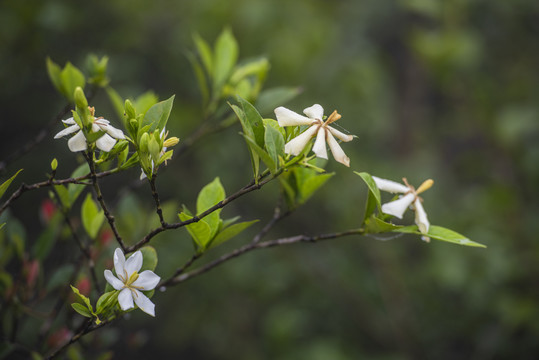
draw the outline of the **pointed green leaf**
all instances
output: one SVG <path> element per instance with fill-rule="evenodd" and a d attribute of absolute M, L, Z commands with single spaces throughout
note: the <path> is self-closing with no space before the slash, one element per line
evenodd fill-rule
<path fill-rule="evenodd" d="M 67 188 L 69 196 L 69 204 L 68 208 L 72 207 L 71 206 L 76 200 L 85 187 L 85 185 L 79 184 L 68 184 Z M 71 175 L 72 178 L 75 178 L 83 176 L 89 173 L 89 167 L 87 163 L 84 163 L 77 168 Z"/>
<path fill-rule="evenodd" d="M 203 251 L 206 249 L 206 246 L 210 240 L 211 230 L 210 226 L 203 220 L 199 220 L 199 221 L 185 226 L 194 241 L 196 245 L 198 250 Z M 181 221 L 186 221 L 192 219 L 193 217 L 186 214 L 182 212 L 178 215 Z"/>
<path fill-rule="evenodd" d="M 70 285 L 71 288 L 73 292 L 77 295 L 79 299 L 83 301 L 83 302 L 91 313 L 93 313 L 93 308 L 90 302 L 89 298 L 82 294 L 80 292 L 77 288 L 72 285 Z"/>
<path fill-rule="evenodd" d="M 381 199 L 380 192 L 376 184 L 372 178 L 371 175 L 365 172 L 353 172 L 361 177 L 366 184 L 369 190 L 369 193 L 366 205 L 365 213 L 364 217 L 364 221 L 369 218 L 376 208 L 381 212 Z"/>
<path fill-rule="evenodd" d="M 383 233 L 387 232 L 396 231 L 404 227 L 386 222 L 375 216 L 371 215 L 369 218 L 364 221 L 367 234 L 368 233 Z"/>
<path fill-rule="evenodd" d="M 215 43 L 213 67 L 213 87 L 215 95 L 219 96 L 222 88 L 229 76 L 236 63 L 238 56 L 238 52 L 239 52 L 237 43 L 230 29 L 226 28 L 221 33 Z"/>
<path fill-rule="evenodd" d="M 277 169 L 277 165 L 269 154 L 263 149 L 259 147 L 253 139 L 249 137 L 244 134 L 241 135 L 243 135 L 252 151 L 256 153 L 261 160 L 265 163 L 268 168 L 273 174 L 276 173 Z"/>
<path fill-rule="evenodd" d="M 61 77 L 60 76 L 61 72 L 61 68 L 48 57 L 47 57 L 46 61 L 47 71 L 50 79 L 56 89 L 63 95 L 64 95 L 64 91 L 62 87 Z"/>
<path fill-rule="evenodd" d="M 200 37 L 198 33 L 193 33 L 193 39 L 202 63 L 207 73 L 211 76 L 213 72 L 213 58 L 212 51 L 210 47 L 206 41 L 201 37 Z"/>
<path fill-rule="evenodd" d="M 201 65 L 196 58 L 192 53 L 188 52 L 187 57 L 192 67 L 196 77 L 199 87 L 202 98 L 204 106 L 208 103 L 210 94 L 209 95 L 208 81 L 205 73 Z"/>
<path fill-rule="evenodd" d="M 276 130 L 273 126 L 266 126 L 265 131 L 265 147 L 268 153 L 274 162 L 275 164 L 279 164 L 279 156 L 284 157 L 284 138 L 280 131 Z"/>
<path fill-rule="evenodd" d="M 247 122 L 244 111 L 239 107 L 235 105 L 229 104 L 230 106 L 236 114 L 242 126 L 244 134 L 249 138 L 254 139 L 254 133 L 252 127 L 249 122 Z M 255 179 L 258 177 L 259 171 L 259 157 L 256 152 L 256 151 L 252 149 L 247 140 L 247 142 L 253 170 L 253 174 Z"/>
<path fill-rule="evenodd" d="M 71 305 L 74 310 L 81 315 L 85 317 L 91 318 L 92 316 L 91 312 L 83 305 L 79 303 L 72 303 Z"/>
<path fill-rule="evenodd" d="M 82 205 L 81 212 L 81 216 L 83 225 L 90 238 L 95 239 L 105 219 L 104 212 L 103 210 L 99 211 L 98 207 L 95 203 L 90 193 L 88 193 Z"/>
<path fill-rule="evenodd" d="M 219 233 L 217 235 L 211 242 L 207 248 L 212 248 L 217 246 L 223 243 L 242 232 L 253 224 L 260 220 L 252 220 L 254 221 L 243 222 L 229 226 Z"/>
<path fill-rule="evenodd" d="M 230 83 L 235 84 L 249 76 L 256 75 L 260 78 L 264 78 L 269 69 L 270 65 L 267 58 L 263 57 L 264 58 L 259 58 L 249 61 L 237 66 L 234 70 L 230 78 Z"/>
<path fill-rule="evenodd" d="M 7 190 L 11 183 L 16 177 L 23 169 L 20 169 L 11 177 L 0 185 L 0 198 L 2 197 Z"/>
<path fill-rule="evenodd" d="M 314 193 L 316 191 L 328 181 L 335 173 L 330 173 L 318 174 L 311 170 L 312 176 L 310 176 L 306 179 L 300 184 L 298 184 L 299 193 L 299 197 L 298 202 L 301 204 L 305 203 Z M 297 168 L 293 171 L 299 170 L 301 169 Z"/>
<path fill-rule="evenodd" d="M 54 246 L 57 239 L 57 232 L 61 229 L 60 224 L 63 219 L 61 212 L 56 212 L 50 221 L 47 227 L 39 236 L 33 246 L 32 251 L 35 258 L 39 260 L 43 260 L 47 257 Z"/>
<path fill-rule="evenodd" d="M 433 239 L 444 241 L 460 245 L 486 248 L 486 246 L 482 244 L 472 241 L 468 238 L 452 230 L 445 228 L 439 226 L 431 225 L 428 232 L 427 236 Z M 416 234 L 419 235 L 426 235 L 421 233 L 416 225 L 411 225 L 413 226 L 408 226 L 397 229 L 395 232 Z"/>
<path fill-rule="evenodd" d="M 74 100 L 74 92 L 77 87 L 84 88 L 85 84 L 85 78 L 81 71 L 69 62 L 68 62 L 62 71 L 61 70 L 60 77 L 63 90 L 64 88 L 66 98 L 71 102 L 75 101 Z"/>
<path fill-rule="evenodd" d="M 116 305 L 117 301 L 117 298 L 119 294 L 119 291 L 115 290 L 106 292 L 102 295 L 101 295 L 96 304 L 96 314 L 100 314 L 104 312 L 106 310 Z"/>
<path fill-rule="evenodd" d="M 174 102 L 175 94 L 168 99 L 157 103 L 149 108 L 147 112 L 146 112 L 142 121 L 141 127 L 145 126 L 150 125 L 149 132 L 153 132 L 157 129 L 161 130 L 165 128 Z"/>
<path fill-rule="evenodd" d="M 263 119 L 254 106 L 246 100 L 238 96 L 237 95 L 237 100 L 241 107 L 243 111 L 244 115 L 244 120 L 241 122 L 243 127 L 243 121 L 249 124 L 252 130 L 253 135 L 253 139 L 260 148 L 264 148 L 265 138 L 265 131 Z M 240 117 L 240 121 L 242 120 Z"/>
<path fill-rule="evenodd" d="M 134 100 L 133 104 L 136 110 L 137 115 L 138 114 L 145 114 L 153 105 L 157 104 L 159 100 L 157 96 L 154 92 L 150 90 L 151 91 L 147 91 L 140 95 Z M 161 129 L 164 127 L 157 127 Z"/>
<path fill-rule="evenodd" d="M 197 214 L 200 214 L 225 199 L 226 196 L 225 191 L 218 176 L 213 181 L 204 187 L 202 189 L 198 195 L 197 202 Z M 222 209 L 219 209 L 204 217 L 204 221 L 209 225 L 211 230 L 210 235 L 210 239 L 214 237 L 218 230 L 219 226 L 219 215 Z"/>

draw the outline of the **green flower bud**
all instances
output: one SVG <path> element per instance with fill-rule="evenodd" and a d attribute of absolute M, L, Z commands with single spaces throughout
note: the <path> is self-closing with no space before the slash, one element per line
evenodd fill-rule
<path fill-rule="evenodd" d="M 139 145 L 141 152 L 146 153 L 150 152 L 149 151 L 149 147 L 150 137 L 148 133 L 144 133 L 141 137 L 140 140 Z"/>
<path fill-rule="evenodd" d="M 81 87 L 77 87 L 74 92 L 74 97 L 76 106 L 81 109 L 87 109 L 88 107 L 88 102 L 83 91 Z"/>
<path fill-rule="evenodd" d="M 128 119 L 136 119 L 136 113 L 135 109 L 129 99 L 126 99 L 125 104 L 125 114 L 126 114 Z"/>
<path fill-rule="evenodd" d="M 54 158 L 51 163 L 51 167 L 52 171 L 56 171 L 58 163 L 57 159 L 55 158 Z"/>
<path fill-rule="evenodd" d="M 155 164 L 157 164 L 158 161 L 160 156 L 161 146 L 158 141 L 155 140 L 155 137 L 152 137 L 149 142 L 148 147 L 151 157 Z"/>

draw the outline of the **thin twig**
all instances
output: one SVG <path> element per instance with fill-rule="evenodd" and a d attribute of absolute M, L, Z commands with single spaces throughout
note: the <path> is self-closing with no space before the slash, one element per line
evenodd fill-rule
<path fill-rule="evenodd" d="M 115 236 L 116 240 L 125 253 L 126 247 L 117 229 L 115 222 L 114 216 L 110 212 L 105 202 L 100 188 L 98 183 L 95 168 L 95 164 L 93 160 L 93 152 L 89 152 L 84 154 L 90 169 L 90 175 L 94 189 L 97 199 L 101 206 L 107 219 L 109 224 L 112 231 Z"/>
<path fill-rule="evenodd" d="M 259 180 L 266 177 L 269 172 L 260 175 L 257 183 L 253 180 L 247 185 L 238 191 L 201 213 L 188 220 L 170 224 L 166 224 L 150 231 L 145 237 L 135 244 L 124 249 L 124 253 L 130 253 L 139 249 L 150 241 L 154 237 L 163 231 L 175 229 L 197 222 L 204 218 L 204 217 L 217 210 L 222 208 L 229 203 L 248 193 L 261 188 L 266 184 L 277 177 L 282 173 L 283 169 L 280 170 L 266 179 L 261 181 Z"/>
<path fill-rule="evenodd" d="M 160 221 L 162 227 L 166 227 L 167 224 L 164 219 L 160 203 L 160 201 L 158 193 L 156 189 L 155 180 L 156 182 L 157 173 L 154 173 L 151 179 L 149 179 L 150 187 L 151 187 L 152 195 L 154 199 L 156 207 L 156 212 L 159 217 Z"/>
<path fill-rule="evenodd" d="M 281 205 L 279 204 L 274 208 L 274 213 L 272 218 L 257 235 L 253 238 L 252 243 L 258 243 L 273 227 L 277 222 L 291 214 L 294 210 L 287 210 L 286 212 L 282 212 Z"/>
<path fill-rule="evenodd" d="M 202 274 L 227 261 L 253 250 L 292 244 L 303 242 L 308 242 L 313 243 L 319 241 L 332 239 L 352 235 L 364 235 L 365 230 L 361 228 L 359 229 L 353 229 L 342 232 L 318 235 L 314 236 L 301 235 L 273 240 L 257 243 L 250 243 L 229 253 L 223 255 L 217 259 L 199 268 L 187 273 L 182 274 L 178 276 L 169 278 L 158 285 L 158 287 L 175 285 Z"/>
<path fill-rule="evenodd" d="M 82 181 L 90 179 L 92 174 L 90 173 L 76 178 L 68 178 L 60 180 L 49 180 L 36 183 L 29 185 L 22 183 L 19 187 L 10 197 L 0 208 L 0 216 L 6 208 L 24 193 L 31 190 L 35 190 L 40 188 L 53 186 L 57 185 L 74 184 L 86 185 L 90 185 L 90 184 Z M 118 172 L 118 169 L 114 169 L 95 174 L 95 178 L 102 178 Z"/>

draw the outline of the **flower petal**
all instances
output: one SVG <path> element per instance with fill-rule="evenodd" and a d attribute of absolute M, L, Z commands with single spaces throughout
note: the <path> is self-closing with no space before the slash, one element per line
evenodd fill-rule
<path fill-rule="evenodd" d="M 348 142 L 352 140 L 353 140 L 354 136 L 346 134 L 330 126 L 327 126 L 327 127 L 332 134 L 339 139 L 344 142 Z"/>
<path fill-rule="evenodd" d="M 312 148 L 312 150 L 316 155 L 316 156 L 320 158 L 327 159 L 326 136 L 326 130 L 324 127 L 320 126 L 318 130 L 317 136 L 314 144 Z"/>
<path fill-rule="evenodd" d="M 112 271 L 108 270 L 105 270 L 104 273 L 105 278 L 110 285 L 116 290 L 120 290 L 123 289 L 124 285 L 125 284 L 113 275 Z"/>
<path fill-rule="evenodd" d="M 125 273 L 125 258 L 124 254 L 120 248 L 117 248 L 114 253 L 113 258 L 116 274 L 124 283 L 127 282 L 128 278 L 130 274 Z"/>
<path fill-rule="evenodd" d="M 136 281 L 135 281 L 131 284 L 135 287 L 140 287 L 142 291 L 143 290 L 151 290 L 155 288 L 159 282 L 160 281 L 160 277 L 154 273 L 155 272 L 149 270 L 145 270 L 139 274 L 139 276 Z"/>
<path fill-rule="evenodd" d="M 134 308 L 133 297 L 131 290 L 127 288 L 123 288 L 125 289 L 121 290 L 118 296 L 118 301 L 120 305 L 121 309 L 125 311 L 129 309 Z"/>
<path fill-rule="evenodd" d="M 73 117 L 71 117 L 65 120 L 62 120 L 63 123 L 68 125 L 72 125 L 76 124 L 76 123 Z"/>
<path fill-rule="evenodd" d="M 327 141 L 334 158 L 337 161 L 348 167 L 350 166 L 350 159 L 346 155 L 331 133 L 332 132 L 327 132 Z"/>
<path fill-rule="evenodd" d="M 275 109 L 274 111 L 280 127 L 290 126 L 305 125 L 310 125 L 313 121 L 313 120 L 296 113 L 282 106 Z"/>
<path fill-rule="evenodd" d="M 57 133 L 54 137 L 54 139 L 57 139 L 62 137 L 73 133 L 80 130 L 79 126 L 75 124 L 75 125 L 70 126 Z"/>
<path fill-rule="evenodd" d="M 379 189 L 385 191 L 392 193 L 405 193 L 409 191 L 410 189 L 406 186 L 402 184 L 389 180 L 379 178 L 375 176 L 372 176 L 372 177 L 376 184 Z"/>
<path fill-rule="evenodd" d="M 295 138 L 288 142 L 285 146 L 285 153 L 294 155 L 295 156 L 299 154 L 305 147 L 309 141 L 314 135 L 318 129 L 319 126 L 313 125 L 304 132 Z"/>
<path fill-rule="evenodd" d="M 125 263 L 125 270 L 130 277 L 134 272 L 138 272 L 142 266 L 143 261 L 143 257 L 141 251 L 139 250 L 129 257 Z"/>
<path fill-rule="evenodd" d="M 87 144 L 86 139 L 82 131 L 80 131 L 68 140 L 68 146 L 70 150 L 70 151 L 74 152 L 83 151 L 87 149 Z"/>
<path fill-rule="evenodd" d="M 125 139 L 125 136 L 122 131 L 112 126 L 107 124 L 103 125 L 98 124 L 99 127 L 108 134 L 112 137 L 118 139 Z"/>
<path fill-rule="evenodd" d="M 135 302 L 140 309 L 150 315 L 154 317 L 155 317 L 155 306 L 152 301 L 141 292 L 137 290 L 134 290 L 135 294 L 134 298 Z"/>
<path fill-rule="evenodd" d="M 322 106 L 318 104 L 314 104 L 314 105 L 303 110 L 303 111 L 309 118 L 314 119 L 322 120 L 323 116 L 324 110 Z"/>
<path fill-rule="evenodd" d="M 409 193 L 396 200 L 382 205 L 382 212 L 388 214 L 395 216 L 400 219 L 402 219 L 403 214 L 409 206 L 413 201 L 416 195 Z"/>
<path fill-rule="evenodd" d="M 105 152 L 110 152 L 116 143 L 118 141 L 107 134 L 105 134 L 99 138 L 96 142 L 96 146 L 101 150 Z"/>
<path fill-rule="evenodd" d="M 428 232 L 430 224 L 427 217 L 426 213 L 423 207 L 419 198 L 414 201 L 415 213 L 415 222 L 417 225 L 421 233 L 426 234 L 428 234 Z"/>

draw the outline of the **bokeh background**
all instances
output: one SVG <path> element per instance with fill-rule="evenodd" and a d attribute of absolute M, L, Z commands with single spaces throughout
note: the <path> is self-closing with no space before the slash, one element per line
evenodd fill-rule
<path fill-rule="evenodd" d="M 539 1 L 469 0 L 331 1 L 285 0 L 173 1 L 109 0 L 0 1 L 0 102 L 2 111 L 0 151 L 2 159 L 32 138 L 66 104 L 49 82 L 44 62 L 47 56 L 62 65 L 69 60 L 81 68 L 88 53 L 108 56 L 111 85 L 125 97 L 134 97 L 151 88 L 162 99 L 177 94 L 169 126 L 170 133 L 185 139 L 201 120 L 200 95 L 185 52 L 194 48 L 191 36 L 195 31 L 212 43 L 223 28 L 229 25 L 239 43 L 241 59 L 265 55 L 272 65 L 265 86 L 300 86 L 303 92 L 286 106 L 298 112 L 316 102 L 343 115 L 338 124 L 359 138 L 342 146 L 351 159 L 351 169 L 397 180 L 405 175 L 414 185 L 433 177 L 435 186 L 423 195 L 430 223 L 451 228 L 489 247 L 483 250 L 436 242 L 426 244 L 413 236 L 384 241 L 374 238 L 345 238 L 313 245 L 302 245 L 254 252 L 152 298 L 157 305 L 157 319 L 139 312 L 77 346 L 87 359 L 106 351 L 115 358 L 266 359 L 446 359 L 537 358 L 539 354 L 539 245 L 537 237 L 539 230 Z M 248 154 L 237 126 L 207 137 L 169 165 L 157 182 L 169 216 L 173 218 L 182 203 L 192 207 L 199 189 L 219 175 L 229 195 L 249 181 L 251 174 Z M 338 231 L 359 226 L 367 190 L 359 177 L 331 160 L 326 168 L 337 173 L 326 186 L 300 210 L 283 221 L 268 237 Z M 118 179 L 104 180 L 105 195 L 118 211 L 130 216 L 123 226 L 142 235 L 150 225 L 140 221 L 152 216 L 152 201 L 147 184 L 137 185 L 138 169 L 131 170 Z M 53 156 L 60 160 L 59 174 L 67 177 L 78 161 L 62 141 L 52 141 L 52 134 L 61 129 L 60 123 L 35 151 L 9 164 L 3 178 L 24 166 L 18 181 L 30 183 L 43 180 Z M 183 230 L 158 236 L 153 243 L 161 259 L 156 272 L 166 277 L 192 254 L 188 234 Z M 270 217 L 279 191 L 276 183 L 225 208 L 223 217 L 262 218 L 259 228 Z M 48 196 L 45 191 L 22 198 L 11 211 L 26 227 L 28 244 L 40 232 L 37 203 Z M 104 91 L 92 101 L 100 114 L 120 124 Z M 200 264 L 251 239 L 248 232 L 223 247 Z M 20 327 L 23 343 L 40 348 L 34 339 L 23 336 L 34 323 L 30 320 Z M 54 256 L 47 268 L 55 268 Z M 48 277 L 44 266 L 41 281 Z M 57 247 L 72 246 L 58 241 Z"/>

